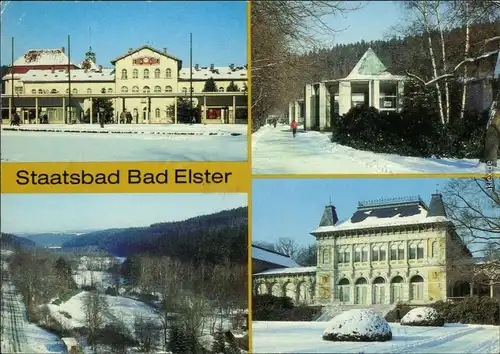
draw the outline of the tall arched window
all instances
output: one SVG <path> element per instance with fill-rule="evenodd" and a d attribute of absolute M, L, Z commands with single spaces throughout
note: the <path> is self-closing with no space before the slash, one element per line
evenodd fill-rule
<path fill-rule="evenodd" d="M 323 250 L 323 262 L 321 263 L 329 263 L 330 259 L 329 261 L 330 250 L 327 248 Z"/>
<path fill-rule="evenodd" d="M 138 78 L 138 70 L 137 69 L 133 69 L 133 78 L 136 79 Z"/>
<path fill-rule="evenodd" d="M 139 91 L 139 87 L 137 86 L 133 86 L 132 91 L 134 93 L 138 93 Z"/>
<path fill-rule="evenodd" d="M 165 88 L 165 92 L 172 92 L 172 87 L 170 86 L 166 86 Z"/>
<path fill-rule="evenodd" d="M 362 262 L 367 262 L 368 260 L 368 247 L 363 247 L 362 252 Z"/>
<path fill-rule="evenodd" d="M 157 108 L 155 110 L 155 118 L 160 118 L 160 110 L 161 109 Z"/>
<path fill-rule="evenodd" d="M 150 93 L 150 87 L 148 86 L 144 86 L 143 89 L 143 93 Z"/>
<path fill-rule="evenodd" d="M 145 79 L 149 79 L 149 71 L 148 69 L 144 69 L 143 74 L 143 78 Z"/>
<path fill-rule="evenodd" d="M 128 87 L 124 86 L 121 87 L 121 92 L 123 93 L 127 93 L 128 91 Z"/>
<path fill-rule="evenodd" d="M 379 248 L 378 246 L 374 246 L 372 249 L 372 255 L 371 260 L 375 262 L 379 261 Z"/>
<path fill-rule="evenodd" d="M 404 260 L 405 258 L 404 252 L 404 248 L 405 248 L 403 244 L 401 244 L 400 246 L 399 244 L 398 251 L 398 260 Z"/>
<path fill-rule="evenodd" d="M 361 248 L 358 247 L 356 248 L 355 249 L 354 262 L 361 262 Z"/>
<path fill-rule="evenodd" d="M 122 69 L 121 74 L 121 79 L 127 79 L 127 71 L 126 69 Z"/>
<path fill-rule="evenodd" d="M 171 78 L 171 69 L 166 69 L 166 78 Z"/>
<path fill-rule="evenodd" d="M 433 241 L 431 246 L 432 250 L 431 249 L 432 254 L 432 258 L 438 258 L 438 245 L 436 241 Z"/>
<path fill-rule="evenodd" d="M 417 246 L 415 244 L 411 244 L 409 250 L 409 259 L 417 259 Z"/>
<path fill-rule="evenodd" d="M 154 88 L 154 92 L 157 93 L 161 93 L 161 87 L 159 86 L 155 86 Z"/>
<path fill-rule="evenodd" d="M 155 79 L 159 79 L 160 77 L 160 69 L 156 68 L 154 73 Z"/>
<path fill-rule="evenodd" d="M 416 275 L 411 278 L 410 283 L 410 300 L 423 300 L 423 288 L 424 282 L 423 278 L 419 275 Z"/>
<path fill-rule="evenodd" d="M 423 243 L 419 243 L 417 246 L 417 259 L 423 259 L 424 257 L 424 247 Z"/>

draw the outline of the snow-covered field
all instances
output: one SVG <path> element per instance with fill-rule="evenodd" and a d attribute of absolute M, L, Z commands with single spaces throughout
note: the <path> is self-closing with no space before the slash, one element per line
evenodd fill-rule
<path fill-rule="evenodd" d="M 252 135 L 252 166 L 254 174 L 353 174 L 392 173 L 404 174 L 411 173 L 437 173 L 442 174 L 451 173 L 473 173 L 486 174 L 486 164 L 479 164 L 478 160 L 462 159 L 445 159 L 410 157 L 388 154 L 384 154 L 358 150 L 331 142 L 330 138 L 331 134 L 311 131 L 304 132 L 299 127 L 297 135 L 294 139 L 290 130 L 287 125 L 279 125 L 275 128 L 266 124 Z"/>
<path fill-rule="evenodd" d="M 11 284 L 5 282 L 2 284 L 3 292 L 2 324 L 3 328 L 1 342 L 1 353 L 67 353 L 63 343 L 54 335 L 27 321 L 25 313 L 26 309 L 19 294 L 15 290 Z"/>
<path fill-rule="evenodd" d="M 153 308 L 139 301 L 119 296 L 110 296 L 104 295 L 108 303 L 111 316 L 125 323 L 129 330 L 133 330 L 134 318 L 137 314 L 146 318 L 158 318 L 155 313 Z M 86 292 L 84 290 L 67 301 L 59 305 L 49 304 L 47 305 L 49 308 L 53 317 L 66 328 L 76 328 L 85 326 L 85 315 L 83 307 L 83 302 Z M 61 312 L 67 312 L 72 318 L 66 318 Z"/>
<path fill-rule="evenodd" d="M 78 287 L 94 285 L 97 289 L 106 290 L 109 286 L 113 286 L 112 274 L 108 272 L 103 271 L 99 271 L 77 270 L 72 276 L 74 280 Z"/>
<path fill-rule="evenodd" d="M 25 125 L 13 128 L 27 131 L 12 131 L 13 127 L 7 126 L 2 126 L 1 137 L 1 160 L 12 162 L 54 162 L 87 161 L 91 162 L 100 161 L 247 161 L 247 125 L 154 125 L 150 125 L 109 125 L 102 129 L 97 125 Z"/>
<path fill-rule="evenodd" d="M 500 327 L 494 326 L 447 324 L 443 327 L 409 327 L 391 323 L 393 339 L 386 342 L 340 342 L 322 341 L 323 330 L 328 326 L 328 322 L 252 322 L 252 331 L 253 353 L 472 353 L 492 354 L 500 352 Z"/>

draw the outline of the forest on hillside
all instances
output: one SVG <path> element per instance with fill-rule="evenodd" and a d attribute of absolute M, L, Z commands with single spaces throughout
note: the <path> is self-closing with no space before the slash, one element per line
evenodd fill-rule
<path fill-rule="evenodd" d="M 18 250 L 24 247 L 35 247 L 35 243 L 34 242 L 24 238 L 16 236 L 16 235 L 5 233 L 1 232 L 3 233 L 0 233 L 0 247 L 1 249 L 12 250 Z"/>
<path fill-rule="evenodd" d="M 146 253 L 173 257 L 185 262 L 219 264 L 226 260 L 234 263 L 247 264 L 247 247 L 248 227 L 247 208 L 243 207 L 207 215 L 199 216 L 182 221 L 152 224 L 148 227 L 143 227 L 120 229 L 111 229 L 93 232 L 76 237 L 63 244 L 63 249 L 88 248 L 100 249 L 116 256 L 126 257 L 137 254 Z"/>

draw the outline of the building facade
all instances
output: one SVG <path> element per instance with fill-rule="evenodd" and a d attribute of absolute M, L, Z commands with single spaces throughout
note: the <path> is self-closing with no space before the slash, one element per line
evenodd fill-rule
<path fill-rule="evenodd" d="M 472 260 L 472 255 L 456 232 L 452 222 L 448 219 L 440 194 L 433 194 L 429 206 L 418 197 L 393 199 L 384 201 L 360 202 L 357 209 L 348 220 L 339 222 L 334 205 L 328 205 L 325 209 L 318 228 L 310 233 L 317 239 L 317 267 L 297 267 L 270 269 L 254 274 L 254 293 L 261 294 L 268 293 L 277 296 L 288 296 L 296 303 L 315 305 L 387 305 L 402 302 L 413 304 L 422 304 L 454 297 L 460 297 L 475 294 L 489 295 L 500 294 L 492 285 L 488 288 L 479 288 L 468 282 L 464 290 L 464 278 L 450 267 L 450 258 L 460 249 L 459 259 Z"/>
<path fill-rule="evenodd" d="M 5 84 L 5 93 L 2 98 L 2 119 L 9 119 L 12 111 L 18 111 L 24 123 L 40 123 L 40 115 L 48 115 L 48 123 L 70 123 L 95 122 L 96 112 L 92 111 L 96 99 L 108 99 L 113 103 L 113 123 L 127 123 L 126 115 L 133 117 L 128 123 L 176 123 L 180 121 L 178 104 L 182 101 L 189 102 L 191 95 L 193 107 L 199 108 L 201 123 L 247 123 L 247 68 L 232 64 L 227 67 L 201 66 L 197 64 L 192 69 L 182 67 L 182 61 L 165 50 L 158 50 L 147 45 L 135 49 L 131 48 L 123 55 L 111 61 L 113 68 L 104 68 L 96 64 L 96 56 L 91 49 L 86 53 L 84 61 L 78 65 L 71 62 L 64 49 L 40 50 L 31 50 L 15 61 L 6 75 L 2 78 Z M 205 82 L 212 80 L 215 84 L 215 89 L 204 93 Z M 192 86 L 192 95 L 188 93 Z"/>

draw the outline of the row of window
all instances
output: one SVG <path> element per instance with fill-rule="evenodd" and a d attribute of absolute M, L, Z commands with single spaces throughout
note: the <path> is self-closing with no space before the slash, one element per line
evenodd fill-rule
<path fill-rule="evenodd" d="M 121 74 L 121 79 L 123 80 L 128 79 L 128 73 L 126 69 L 122 69 Z M 150 77 L 150 73 L 149 69 L 144 69 L 143 72 L 143 79 L 149 79 Z M 154 78 L 156 79 L 160 79 L 161 77 L 161 70 L 159 69 L 155 69 L 154 74 Z M 132 77 L 133 79 L 137 79 L 139 74 L 138 69 L 134 69 L 132 72 Z M 165 74 L 165 78 L 171 78 L 172 74 L 172 73 L 171 69 L 166 69 Z"/>
<path fill-rule="evenodd" d="M 424 245 L 420 243 L 418 244 L 412 244 L 409 246 L 408 259 L 412 260 L 424 258 Z M 387 261 L 387 251 L 385 247 L 373 246 L 371 252 L 371 261 Z M 402 245 L 392 245 L 389 254 L 390 260 L 405 260 L 405 247 Z M 357 247 L 354 251 L 354 255 L 353 262 L 368 262 L 369 247 Z M 337 252 L 337 259 L 338 263 L 350 263 L 351 259 L 351 253 L 349 249 L 344 249 Z M 322 263 L 330 263 L 330 250 L 326 249 L 322 253 Z M 432 256 L 433 258 L 437 257 L 437 242 L 432 242 Z"/>
<path fill-rule="evenodd" d="M 37 89 L 39 90 L 33 89 L 31 91 L 32 94 L 43 94 L 50 93 L 54 94 L 59 92 L 55 88 L 49 91 L 47 90 Z M 144 86 L 141 93 L 150 93 L 151 91 L 150 86 Z M 15 87 L 15 94 L 23 94 L 23 88 L 21 87 Z M 111 88 L 106 89 L 102 88 L 100 92 L 103 93 L 113 93 L 113 89 Z M 159 86 L 154 86 L 154 93 L 161 93 L 163 89 Z M 132 86 L 132 93 L 139 93 L 140 91 L 139 86 Z M 164 92 L 168 93 L 173 92 L 173 88 L 170 86 L 166 86 Z M 128 87 L 122 85 L 121 90 L 122 93 L 128 93 L 129 91 Z M 78 90 L 76 88 L 72 89 L 72 94 L 78 94 Z M 189 88 L 183 87 L 182 92 L 186 94 Z M 86 91 L 87 94 L 92 94 L 92 89 L 88 88 Z M 219 87 L 219 92 L 223 92 L 225 91 L 223 87 Z M 69 89 L 66 89 L 66 93 L 69 93 Z M 194 91 L 194 87 L 192 90 Z"/>
<path fill-rule="evenodd" d="M 32 89 L 31 92 L 33 94 L 41 94 L 45 94 L 49 93 L 54 94 L 58 93 L 58 90 L 54 89 L 50 90 L 51 91 L 46 90 L 38 89 L 38 92 L 36 89 Z M 99 91 L 102 93 L 113 93 L 113 89 L 111 88 L 105 89 L 107 88 L 103 88 Z M 73 90 L 72 88 L 72 94 L 78 94 L 78 89 L 74 88 Z M 88 88 L 86 91 L 87 94 L 92 94 L 92 89 Z M 69 93 L 69 88 L 67 88 L 65 93 Z M 21 89 L 21 94 L 22 92 L 22 86 Z M 16 89 L 16 93 L 18 93 L 17 91 Z"/>

